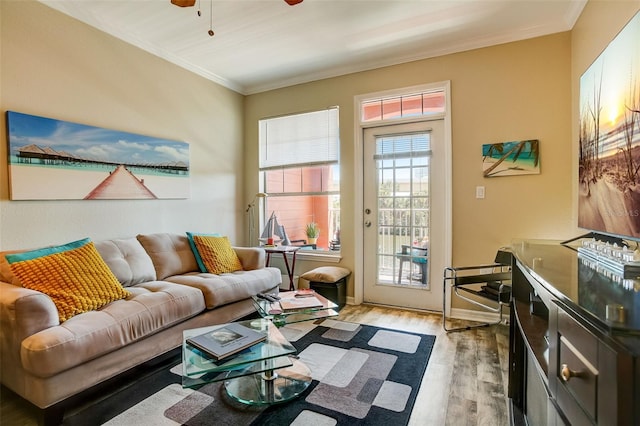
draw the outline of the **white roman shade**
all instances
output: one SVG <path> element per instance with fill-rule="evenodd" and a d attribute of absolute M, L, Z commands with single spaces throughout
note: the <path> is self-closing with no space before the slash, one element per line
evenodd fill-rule
<path fill-rule="evenodd" d="M 285 167 L 298 167 L 319 164 L 337 164 L 339 159 L 339 131 L 338 108 L 334 107 L 324 110 L 265 119 L 259 121 L 259 140 L 260 150 L 259 167 L 261 171 Z"/>

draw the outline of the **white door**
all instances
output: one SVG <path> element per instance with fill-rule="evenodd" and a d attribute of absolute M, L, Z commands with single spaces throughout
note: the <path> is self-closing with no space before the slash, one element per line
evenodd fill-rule
<path fill-rule="evenodd" d="M 363 139 L 364 163 L 363 195 L 364 219 L 363 240 L 364 288 L 363 297 L 365 302 L 395 306 L 438 311 L 442 310 L 442 277 L 446 256 L 446 194 L 444 181 L 446 177 L 444 138 L 444 119 L 364 129 Z"/>

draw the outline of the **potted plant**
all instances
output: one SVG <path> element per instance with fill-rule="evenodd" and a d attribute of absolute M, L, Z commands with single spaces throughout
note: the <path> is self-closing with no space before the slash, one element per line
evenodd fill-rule
<path fill-rule="evenodd" d="M 318 226 L 316 222 L 311 222 L 306 225 L 305 234 L 306 232 L 307 240 L 308 244 L 316 244 L 320 231 Z"/>

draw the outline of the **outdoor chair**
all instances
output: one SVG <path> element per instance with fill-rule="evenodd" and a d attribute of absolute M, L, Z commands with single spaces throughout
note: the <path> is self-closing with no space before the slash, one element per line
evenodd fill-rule
<path fill-rule="evenodd" d="M 428 271 L 428 248 L 403 244 L 401 247 L 401 252 L 397 253 L 396 256 L 399 260 L 398 284 L 401 284 L 404 264 L 407 262 L 411 265 L 418 265 L 420 268 L 421 276 L 420 280 L 423 285 L 427 285 Z"/>

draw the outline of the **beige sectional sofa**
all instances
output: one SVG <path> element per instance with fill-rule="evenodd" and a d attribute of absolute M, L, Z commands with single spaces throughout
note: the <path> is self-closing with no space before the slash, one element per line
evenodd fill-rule
<path fill-rule="evenodd" d="M 265 255 L 263 249 L 234 247 L 244 270 L 218 275 L 200 272 L 186 235 L 160 233 L 96 242 L 95 247 L 118 280 L 131 293 L 127 298 L 112 302 L 100 309 L 80 314 L 60 323 L 56 307 L 47 295 L 21 286 L 17 278 L 13 276 L 3 253 L 0 254 L 0 379 L 4 385 L 52 416 L 59 416 L 66 399 L 130 369 L 178 347 L 181 343 L 182 331 L 191 328 L 233 321 L 253 313 L 254 309 L 250 296 L 262 292 L 278 291 L 281 281 L 280 269 L 265 267 Z"/>

